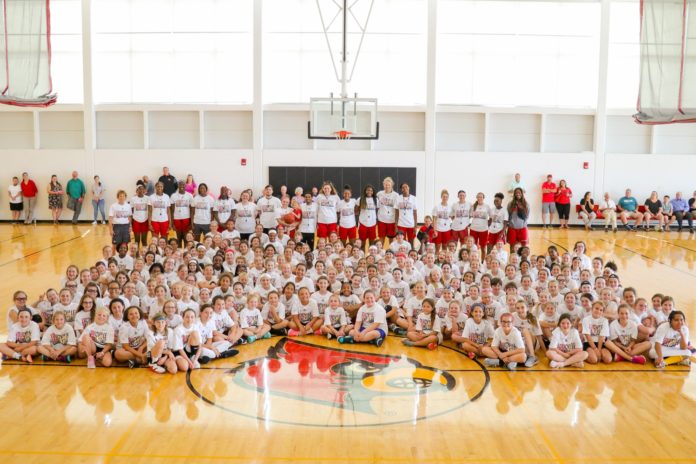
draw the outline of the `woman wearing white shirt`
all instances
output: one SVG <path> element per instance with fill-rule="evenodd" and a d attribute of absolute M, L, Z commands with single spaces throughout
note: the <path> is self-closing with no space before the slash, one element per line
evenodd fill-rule
<path fill-rule="evenodd" d="M 489 206 L 484 203 L 485 195 L 480 192 L 476 195 L 477 201 L 472 205 L 470 213 L 471 221 L 470 234 L 474 239 L 481 253 L 481 258 L 485 258 L 486 246 L 488 241 L 489 227 L 491 220 L 491 211 Z"/>
<path fill-rule="evenodd" d="M 305 193 L 305 202 L 301 205 L 302 217 L 300 225 L 298 229 L 302 236 L 302 240 L 309 245 L 310 249 L 314 249 L 315 234 L 317 226 L 317 206 L 313 201 L 311 192 Z"/>
<path fill-rule="evenodd" d="M 227 186 L 223 186 L 220 191 L 220 195 L 215 202 L 213 210 L 216 218 L 222 229 L 226 224 L 230 219 L 234 219 L 235 201 L 230 197 L 231 191 Z"/>
<path fill-rule="evenodd" d="M 360 240 L 366 243 L 369 241 L 371 245 L 377 238 L 377 206 L 374 188 L 369 184 L 364 187 L 362 195 L 358 201 L 358 205 L 356 208 L 356 213 L 359 214 L 359 222 L 358 233 Z"/>
<path fill-rule="evenodd" d="M 397 229 L 404 233 L 409 243 L 413 245 L 415 237 L 415 229 L 417 222 L 417 212 L 416 197 L 410 194 L 410 186 L 405 182 L 401 184 L 401 189 L 402 195 L 398 197 L 395 210 L 396 210 Z"/>
<path fill-rule="evenodd" d="M 458 193 L 458 201 L 451 206 L 450 212 L 450 216 L 452 219 L 452 232 L 451 236 L 453 240 L 457 240 L 463 246 L 469 234 L 471 204 L 466 201 L 466 192 L 461 189 Z"/>
<path fill-rule="evenodd" d="M 201 183 L 198 187 L 198 192 L 193 200 L 192 207 L 194 208 L 193 223 L 193 230 L 194 238 L 198 241 L 200 241 L 200 237 L 210 232 L 210 226 L 212 218 L 212 211 L 214 204 L 213 198 L 208 195 L 208 189 L 207 184 Z"/>
<path fill-rule="evenodd" d="M 327 238 L 333 232 L 337 232 L 337 224 L 338 220 L 337 207 L 339 200 L 335 188 L 331 182 L 324 182 L 322 186 L 321 191 L 316 198 L 316 203 L 318 208 L 316 232 L 317 237 L 322 238 Z"/>
<path fill-rule="evenodd" d="M 236 228 L 240 235 L 240 240 L 248 240 L 249 236 L 254 232 L 256 223 L 255 217 L 256 215 L 256 205 L 250 201 L 250 196 L 247 190 L 241 193 L 241 201 L 236 204 L 236 222 L 235 220 Z"/>
<path fill-rule="evenodd" d="M 145 194 L 145 187 L 142 185 L 138 185 L 136 189 L 136 195 L 130 198 L 129 202 L 132 208 L 132 226 L 135 242 L 138 247 L 143 246 L 143 247 L 147 246 L 148 224 L 148 210 L 149 198 L 143 194 Z"/>
<path fill-rule="evenodd" d="M 338 202 L 337 209 L 340 217 L 339 224 L 339 239 L 345 243 L 352 242 L 357 238 L 356 209 L 358 209 L 356 201 L 352 197 L 352 192 L 350 186 L 346 185 L 343 191 L 343 199 Z"/>
<path fill-rule="evenodd" d="M 452 232 L 452 220 L 450 216 L 450 208 L 448 204 L 449 194 L 447 190 L 443 189 L 441 192 L 441 203 L 433 208 L 432 215 L 434 220 L 435 234 L 433 238 L 433 242 L 436 246 L 436 250 L 438 251 L 451 240 Z"/>
<path fill-rule="evenodd" d="M 507 209 L 502 206 L 503 194 L 501 193 L 496 193 L 494 197 L 494 207 L 490 209 L 491 220 L 488 231 L 488 239 L 487 252 L 489 254 L 498 241 L 504 241 L 509 218 Z"/>
<path fill-rule="evenodd" d="M 376 197 L 378 206 L 377 215 L 377 221 L 379 240 L 382 244 L 387 237 L 391 239 L 396 235 L 396 216 L 395 209 L 396 205 L 399 200 L 399 194 L 393 191 L 394 182 L 391 177 L 386 177 L 383 182 L 383 190 L 377 193 Z"/>

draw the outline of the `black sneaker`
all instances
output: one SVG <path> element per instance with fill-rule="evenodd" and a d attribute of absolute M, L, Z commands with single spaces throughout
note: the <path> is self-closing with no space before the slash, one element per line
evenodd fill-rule
<path fill-rule="evenodd" d="M 198 360 L 201 365 L 209 363 L 211 360 L 211 358 L 207 356 L 200 356 Z"/>
<path fill-rule="evenodd" d="M 132 360 L 128 360 L 128 366 L 131 370 L 132 369 L 138 366 L 138 363 L 134 360 L 130 359 Z"/>
<path fill-rule="evenodd" d="M 227 358 L 232 357 L 238 354 L 240 352 L 237 350 L 233 349 L 229 349 L 224 351 L 220 354 L 220 358 Z"/>

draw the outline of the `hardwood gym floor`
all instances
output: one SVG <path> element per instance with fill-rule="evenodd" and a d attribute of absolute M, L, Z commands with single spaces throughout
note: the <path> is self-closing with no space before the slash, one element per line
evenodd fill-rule
<path fill-rule="evenodd" d="M 82 365 L 14 365 L 7 361 L 0 370 L 0 463 L 88 463 L 351 462 L 695 462 L 696 439 L 692 426 L 696 411 L 696 380 L 688 368 L 671 366 L 661 372 L 648 365 L 620 364 L 550 372 L 546 359 L 533 369 L 512 372 L 484 368 L 446 345 L 435 351 L 402 347 L 398 339 L 389 339 L 380 350 L 372 346 L 341 346 L 318 336 L 296 341 L 275 337 L 243 348 L 237 357 L 213 363 L 189 375 L 156 375 L 145 369 L 119 368 L 88 370 Z M 696 238 L 686 233 L 617 233 L 549 230 L 532 230 L 532 250 L 538 252 L 552 244 L 569 249 L 576 240 L 586 240 L 590 255 L 616 260 L 623 283 L 637 288 L 639 295 L 649 297 L 657 291 L 671 295 L 686 314 L 690 332 L 695 333 Z M 70 262 L 84 268 L 95 261 L 108 237 L 106 226 L 0 226 L 0 265 L 3 308 L 10 307 L 13 290 L 27 290 L 31 301 L 48 287 L 56 286 Z M 0 317 L 0 333 L 6 334 L 5 317 Z"/>

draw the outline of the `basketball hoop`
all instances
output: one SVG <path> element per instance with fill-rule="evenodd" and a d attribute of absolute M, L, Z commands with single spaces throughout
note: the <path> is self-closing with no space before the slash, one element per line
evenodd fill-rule
<path fill-rule="evenodd" d="M 344 130 L 334 131 L 335 136 L 337 140 L 346 140 L 351 138 L 352 132 L 350 131 Z"/>

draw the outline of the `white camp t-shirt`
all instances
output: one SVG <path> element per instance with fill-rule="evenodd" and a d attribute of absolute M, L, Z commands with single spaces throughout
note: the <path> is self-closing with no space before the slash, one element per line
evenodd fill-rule
<path fill-rule="evenodd" d="M 129 218 L 132 214 L 132 208 L 128 203 L 120 204 L 118 202 L 111 204 L 109 211 L 109 217 L 113 218 L 111 223 L 124 225 L 129 224 Z"/>
<path fill-rule="evenodd" d="M 493 340 L 491 346 L 499 348 L 500 351 L 504 352 L 516 350 L 525 347 L 524 344 L 521 333 L 517 328 L 511 327 L 511 332 L 505 335 L 503 328 L 499 327 L 494 331 Z"/>
<path fill-rule="evenodd" d="M 216 199 L 213 209 L 217 213 L 218 217 L 220 223 L 223 224 L 227 222 L 231 216 L 232 212 L 236 208 L 234 199 L 229 198 L 227 199 Z M 224 236 L 224 231 L 223 233 L 223 238 L 228 238 Z"/>
<path fill-rule="evenodd" d="M 196 224 L 206 225 L 210 224 L 212 217 L 212 209 L 215 203 L 212 197 L 208 196 L 209 195 L 204 196 L 196 195 L 193 200 L 193 204 L 195 209 L 193 221 L 195 225 Z"/>
<path fill-rule="evenodd" d="M 254 232 L 256 224 L 255 215 L 257 206 L 253 203 L 249 202 L 245 204 L 241 202 L 236 204 L 236 218 L 235 227 L 241 234 L 249 234 Z"/>
<path fill-rule="evenodd" d="M 337 195 L 331 195 L 327 196 L 321 193 L 316 198 L 315 202 L 318 206 L 318 223 L 325 224 L 333 224 L 337 222 L 337 206 L 340 200 Z"/>
<path fill-rule="evenodd" d="M 114 329 L 110 323 L 107 323 L 100 325 L 95 322 L 87 326 L 83 332 L 81 338 L 88 337 L 94 342 L 97 347 L 103 348 L 107 344 L 114 344 Z"/>
<path fill-rule="evenodd" d="M 582 342 L 579 334 L 577 330 L 573 328 L 565 336 L 559 327 L 553 330 L 549 348 L 552 349 L 556 349 L 562 352 L 567 353 L 573 350 L 582 348 Z"/>
<path fill-rule="evenodd" d="M 493 208 L 490 209 L 491 223 L 489 227 L 489 233 L 493 234 L 497 234 L 503 230 L 505 221 L 508 221 L 508 213 L 506 208 L 503 207 L 499 209 Z"/>
<path fill-rule="evenodd" d="M 610 325 L 610 340 L 614 341 L 618 339 L 618 343 L 623 346 L 628 346 L 632 340 L 636 340 L 638 336 L 637 324 L 633 321 L 629 319 L 627 322 L 626 326 L 621 326 L 618 320 L 612 321 Z"/>
<path fill-rule="evenodd" d="M 452 226 L 452 221 L 450 217 L 450 207 L 447 205 L 437 204 L 433 209 L 432 214 L 434 221 L 435 230 L 439 232 L 445 232 L 451 230 Z"/>
<path fill-rule="evenodd" d="M 459 231 L 466 229 L 470 224 L 470 219 L 471 203 L 467 202 L 461 203 L 458 201 L 451 205 L 450 216 L 453 218 L 452 223 L 452 230 Z"/>
<path fill-rule="evenodd" d="M 277 217 L 276 210 L 281 208 L 281 202 L 277 197 L 266 198 L 265 196 L 258 199 L 256 207 L 259 213 L 260 222 L 265 229 L 274 228 L 277 226 L 276 217 Z"/>
<path fill-rule="evenodd" d="M 480 323 L 476 323 L 473 318 L 469 318 L 465 323 L 462 333 L 462 337 L 472 341 L 480 345 L 484 345 L 488 339 L 494 338 L 494 331 L 490 323 L 484 318 Z"/>
<path fill-rule="evenodd" d="M 441 323 L 440 318 L 436 316 L 434 319 L 434 323 L 430 315 L 423 313 L 421 313 L 417 316 L 415 326 L 415 330 L 421 332 L 426 335 L 429 335 L 434 332 L 439 334 L 441 331 Z"/>
<path fill-rule="evenodd" d="M 383 307 L 378 304 L 374 304 L 371 308 L 364 304 L 358 311 L 356 318 L 356 325 L 359 324 L 362 329 L 364 329 L 374 323 L 378 323 L 379 324 L 378 328 L 382 330 L 386 335 L 388 331 L 388 326 L 386 318 L 386 312 Z"/>
<path fill-rule="evenodd" d="M 193 197 L 190 192 L 185 192 L 182 194 L 177 191 L 171 195 L 170 199 L 171 203 L 174 207 L 173 219 L 177 220 L 188 219 L 190 218 L 190 208 L 193 203 Z"/>
<path fill-rule="evenodd" d="M 414 212 L 417 208 L 416 201 L 416 197 L 412 195 L 405 197 L 399 194 L 396 206 L 399 211 L 398 223 L 398 227 L 411 228 L 415 227 Z"/>
<path fill-rule="evenodd" d="M 257 328 L 263 325 L 263 317 L 259 309 L 257 308 L 252 309 L 248 308 L 244 308 L 239 315 L 239 319 L 240 327 L 244 329 L 252 327 Z"/>
<path fill-rule="evenodd" d="M 76 346 L 76 337 L 74 329 L 70 325 L 66 324 L 59 330 L 53 325 L 46 330 L 43 335 L 41 341 L 41 345 L 48 345 L 56 349 L 60 350 L 68 346 Z"/>
<path fill-rule="evenodd" d="M 363 226 L 368 227 L 372 227 L 376 225 L 377 217 L 377 208 L 374 197 L 369 197 L 365 199 L 365 209 L 360 209 L 359 214 L 359 221 Z M 360 204 L 360 198 L 356 201 Z"/>
<path fill-rule="evenodd" d="M 400 195 L 394 191 L 387 193 L 384 191 L 379 191 L 376 196 L 378 205 L 377 216 L 378 221 L 385 223 L 395 223 L 395 208 L 399 199 Z"/>
<path fill-rule="evenodd" d="M 334 309 L 329 307 L 325 309 L 324 318 L 324 325 L 336 328 L 339 328 L 348 324 L 348 319 L 344 308 L 340 306 Z"/>
<path fill-rule="evenodd" d="M 610 334 L 608 321 L 606 318 L 602 317 L 595 319 L 590 315 L 582 319 L 582 332 L 585 337 L 590 338 L 597 344 L 601 335 L 607 340 Z"/>
<path fill-rule="evenodd" d="M 347 201 L 343 200 L 343 199 L 338 202 L 337 208 L 339 212 L 340 216 L 339 226 L 344 229 L 348 229 L 356 227 L 355 209 L 356 205 L 356 201 L 352 198 Z"/>
<path fill-rule="evenodd" d="M 128 344 L 131 348 L 135 349 L 139 348 L 142 344 L 147 342 L 147 336 L 149 331 L 147 322 L 140 319 L 134 328 L 130 322 L 126 322 L 119 328 L 119 342 L 121 345 Z"/>
<path fill-rule="evenodd" d="M 21 326 L 21 323 L 17 322 L 13 324 L 8 331 L 7 341 L 13 343 L 29 343 L 34 341 L 38 341 L 41 339 L 40 330 L 38 324 L 30 320 L 28 325 L 24 327 Z"/>
<path fill-rule="evenodd" d="M 488 230 L 488 221 L 491 216 L 491 210 L 489 206 L 485 204 L 482 205 L 476 204 L 471 208 L 471 230 L 478 232 L 483 232 Z"/>
<path fill-rule="evenodd" d="M 161 196 L 154 194 L 149 197 L 149 204 L 152 208 L 152 215 L 151 220 L 155 222 L 165 222 L 169 220 L 168 210 L 170 205 L 170 197 L 166 194 L 163 193 Z"/>
<path fill-rule="evenodd" d="M 292 307 L 291 314 L 298 316 L 301 324 L 305 325 L 311 321 L 314 317 L 319 317 L 319 312 L 317 304 L 315 300 L 310 299 L 307 304 L 302 304 L 299 300 Z"/>
<path fill-rule="evenodd" d="M 299 228 L 299 232 L 304 233 L 310 234 L 315 233 L 316 229 L 317 219 L 317 212 L 318 208 L 316 203 L 309 204 L 303 203 L 301 206 L 302 215 L 302 219 Z"/>
<path fill-rule="evenodd" d="M 679 348 L 682 335 L 679 331 L 672 329 L 668 322 L 659 325 L 654 335 L 651 340 L 654 343 L 660 343 L 664 347 Z M 687 342 L 688 343 L 690 339 L 689 335 L 689 331 L 687 327 L 682 328 Z"/>
<path fill-rule="evenodd" d="M 148 211 L 149 197 L 145 196 L 142 197 L 134 196 L 130 198 L 129 202 L 132 208 L 133 214 L 133 220 L 137 222 L 142 223 L 147 222 L 148 218 Z"/>

